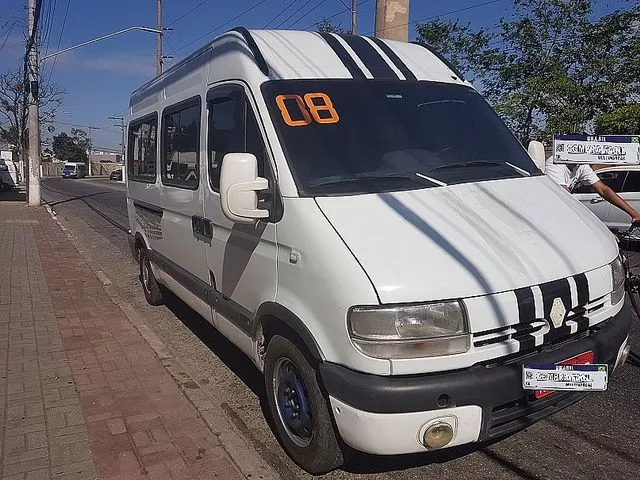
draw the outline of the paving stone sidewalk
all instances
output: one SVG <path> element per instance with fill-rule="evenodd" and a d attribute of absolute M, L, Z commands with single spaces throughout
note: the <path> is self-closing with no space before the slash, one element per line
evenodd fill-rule
<path fill-rule="evenodd" d="M 7 480 L 66 479 L 238 479 L 245 478 L 188 401 L 145 340 L 108 296 L 102 284 L 45 209 L 28 207 L 22 202 L 4 202 L 0 200 L 0 366 L 0 416 L 2 440 L 0 444 L 0 478 Z"/>

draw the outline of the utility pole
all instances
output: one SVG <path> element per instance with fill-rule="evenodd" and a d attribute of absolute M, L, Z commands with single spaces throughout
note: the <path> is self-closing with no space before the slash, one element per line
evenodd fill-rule
<path fill-rule="evenodd" d="M 163 68 L 162 38 L 162 33 L 163 29 L 162 24 L 162 0 L 157 0 L 157 29 L 158 31 L 156 39 L 156 75 L 161 75 Z"/>
<path fill-rule="evenodd" d="M 357 35 L 357 0 L 352 0 L 352 5 L 351 9 L 352 17 L 352 29 L 351 33 L 355 35 L 356 33 Z"/>
<path fill-rule="evenodd" d="M 119 122 L 113 125 L 121 129 L 121 149 L 122 155 L 121 159 L 122 165 L 122 182 L 125 183 L 126 181 L 126 177 L 127 173 L 126 173 L 125 150 L 125 129 L 126 127 L 124 123 L 124 117 L 114 116 L 110 116 L 107 118 Z"/>
<path fill-rule="evenodd" d="M 409 13 L 409 0 L 376 0 L 376 7 L 375 30 L 375 37 L 408 42 Z"/>
<path fill-rule="evenodd" d="M 121 130 L 121 145 L 122 157 L 122 161 L 124 164 L 125 154 L 125 128 L 124 119 L 123 117 L 115 116 L 109 116 L 108 119 L 119 122 L 114 124 L 114 126 L 119 127 Z"/>
<path fill-rule="evenodd" d="M 28 113 L 29 146 L 28 169 L 28 202 L 30 206 L 40 206 L 41 202 L 40 177 L 40 145 L 38 104 L 39 82 L 39 68 L 36 33 L 40 12 L 41 0 L 28 0 L 28 28 L 29 32 L 27 42 L 25 64 L 27 71 L 25 88 L 27 93 Z"/>
<path fill-rule="evenodd" d="M 91 155 L 92 149 L 92 134 L 93 130 L 100 129 L 100 127 L 88 126 L 88 159 L 88 174 L 90 178 L 93 174 L 92 169 Z"/>

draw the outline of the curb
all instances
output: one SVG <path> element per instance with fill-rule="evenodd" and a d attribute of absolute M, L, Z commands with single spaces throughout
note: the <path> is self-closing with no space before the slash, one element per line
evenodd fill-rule
<path fill-rule="evenodd" d="M 202 421 L 217 439 L 220 444 L 247 479 L 282 480 L 281 476 L 261 458 L 250 444 L 236 429 L 233 423 L 227 418 L 190 375 L 160 338 L 148 327 L 133 305 L 128 302 L 119 294 L 111 281 L 92 259 L 88 258 L 78 241 L 57 217 L 57 215 L 50 206 L 46 205 L 48 213 L 83 258 L 92 271 L 100 281 L 105 291 L 114 304 L 118 306 L 129 321 L 138 331 L 158 357 L 164 367 L 178 386 L 181 392 L 194 407 Z"/>

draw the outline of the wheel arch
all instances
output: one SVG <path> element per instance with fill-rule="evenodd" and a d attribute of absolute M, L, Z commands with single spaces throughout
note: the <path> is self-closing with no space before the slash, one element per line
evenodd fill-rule
<path fill-rule="evenodd" d="M 265 348 L 270 339 L 275 335 L 281 335 L 298 344 L 306 350 L 316 362 L 322 362 L 325 358 L 318 344 L 310 331 L 299 317 L 287 308 L 275 302 L 265 302 L 258 309 L 252 328 L 251 335 L 255 342 L 261 334 L 263 336 Z"/>

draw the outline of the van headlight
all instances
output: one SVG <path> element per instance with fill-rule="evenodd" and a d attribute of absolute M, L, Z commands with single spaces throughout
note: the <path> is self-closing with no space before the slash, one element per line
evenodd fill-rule
<path fill-rule="evenodd" d="M 398 359 L 430 357 L 463 353 L 470 349 L 470 335 L 466 313 L 462 304 L 456 301 L 412 305 L 388 306 L 364 306 L 351 308 L 348 315 L 348 329 L 352 343 L 364 354 L 375 358 Z"/>
<path fill-rule="evenodd" d="M 611 300 L 612 305 L 616 305 L 624 298 L 625 292 L 625 273 L 621 256 L 619 255 L 611 264 L 612 274 L 613 290 Z"/>

